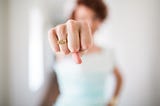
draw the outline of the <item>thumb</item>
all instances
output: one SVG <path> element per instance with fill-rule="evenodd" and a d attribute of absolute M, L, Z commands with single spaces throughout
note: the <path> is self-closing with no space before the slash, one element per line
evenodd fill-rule
<path fill-rule="evenodd" d="M 82 62 L 82 60 L 80 54 L 77 52 L 73 53 L 72 52 L 72 57 L 74 61 L 78 64 L 81 64 Z"/>

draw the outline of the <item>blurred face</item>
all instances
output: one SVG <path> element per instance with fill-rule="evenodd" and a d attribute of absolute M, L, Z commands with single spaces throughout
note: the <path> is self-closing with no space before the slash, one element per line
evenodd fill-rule
<path fill-rule="evenodd" d="M 97 17 L 95 12 L 89 8 L 83 5 L 79 5 L 76 9 L 75 14 L 75 20 L 82 21 L 87 21 L 91 27 L 91 28 L 93 35 L 96 30 L 97 30 L 101 23 L 101 20 Z"/>

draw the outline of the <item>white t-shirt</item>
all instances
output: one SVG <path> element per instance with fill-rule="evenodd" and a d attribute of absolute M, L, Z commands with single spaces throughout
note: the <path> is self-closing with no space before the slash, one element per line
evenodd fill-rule
<path fill-rule="evenodd" d="M 90 54 L 88 55 L 84 55 L 82 58 L 82 64 L 76 64 L 72 59 L 70 56 L 65 57 L 64 59 L 56 64 L 55 68 L 58 80 L 60 91 L 60 96 L 59 96 L 55 106 L 105 106 L 107 102 L 107 97 L 106 92 L 107 88 L 105 86 L 107 78 L 107 74 L 108 75 L 113 72 L 115 65 L 114 53 L 113 53 L 112 49 L 103 49 L 101 52 L 97 53 Z"/>

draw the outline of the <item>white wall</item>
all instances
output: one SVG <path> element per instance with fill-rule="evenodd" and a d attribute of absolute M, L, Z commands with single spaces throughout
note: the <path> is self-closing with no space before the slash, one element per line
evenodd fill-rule
<path fill-rule="evenodd" d="M 10 99 L 10 105 L 17 106 L 23 105 L 26 106 L 30 104 L 28 103 L 30 99 L 28 97 L 29 93 L 27 83 L 28 74 L 27 69 L 28 69 L 27 65 L 27 52 L 28 54 L 27 43 L 28 40 L 27 35 L 28 34 L 27 29 L 28 25 L 27 18 L 28 10 L 27 12 L 28 6 L 28 2 L 23 0 L 9 0 L 9 39 L 9 81 L 10 79 L 9 85 L 10 95 L 9 93 Z M 23 101 L 24 102 L 19 102 L 19 101 Z"/>
<path fill-rule="evenodd" d="M 111 16 L 108 22 L 108 31 L 106 31 L 107 35 L 109 35 L 107 39 L 109 39 L 112 44 L 114 45 L 117 50 L 117 58 L 121 68 L 124 75 L 124 79 L 125 83 L 122 95 L 122 98 L 120 102 L 120 106 L 159 106 L 160 104 L 160 100 L 159 102 L 160 97 L 159 88 L 160 83 L 159 82 L 160 78 L 157 76 L 160 76 L 160 62 L 159 64 L 160 58 L 160 41 L 159 37 L 160 35 L 160 31 L 159 26 L 160 20 L 160 6 L 159 8 L 160 2 L 157 0 L 107 0 L 109 1 L 110 9 Z"/>
<path fill-rule="evenodd" d="M 40 95 L 39 91 L 33 92 L 30 90 L 29 85 L 29 80 L 28 61 L 28 42 L 29 34 L 29 11 L 33 4 L 36 3 L 36 0 L 35 1 L 25 0 L 9 0 L 9 44 L 9 81 L 10 79 L 9 86 L 10 90 L 9 88 L 10 93 L 9 96 L 10 101 L 10 106 L 36 106 L 37 104 L 38 99 L 37 99 Z"/>

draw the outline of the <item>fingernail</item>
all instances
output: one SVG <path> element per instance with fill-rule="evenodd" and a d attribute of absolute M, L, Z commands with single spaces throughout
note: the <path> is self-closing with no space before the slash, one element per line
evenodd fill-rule
<path fill-rule="evenodd" d="M 72 53 L 72 57 L 77 64 L 81 64 L 82 62 L 82 60 L 80 54 L 76 52 L 77 53 Z"/>

